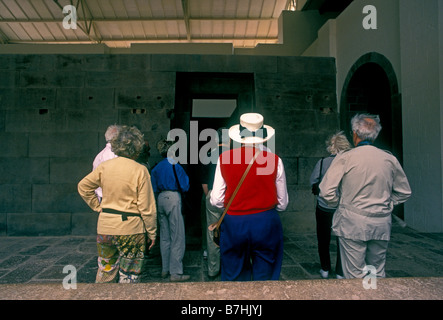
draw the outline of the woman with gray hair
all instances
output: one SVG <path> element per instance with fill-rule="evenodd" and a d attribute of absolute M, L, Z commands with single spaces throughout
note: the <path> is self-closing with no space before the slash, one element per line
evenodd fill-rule
<path fill-rule="evenodd" d="M 146 235 L 151 241 L 149 249 L 154 245 L 157 231 L 157 213 L 154 195 L 151 184 L 151 179 L 146 167 L 135 161 L 141 151 L 144 144 L 143 134 L 135 127 L 121 126 L 117 136 L 111 140 L 112 150 L 118 157 L 104 162 L 79 182 L 77 191 L 90 208 L 99 213 L 97 228 L 98 268 L 96 283 L 111 282 L 116 282 L 118 276 L 120 283 L 129 283 L 140 282 L 140 277 L 143 265 L 147 242 Z M 93 191 L 100 186 L 103 190 L 103 197 L 100 203 Z"/>
<path fill-rule="evenodd" d="M 318 187 L 323 177 L 337 154 L 338 154 L 352 148 L 348 140 L 342 131 L 331 136 L 326 142 L 327 150 L 331 155 L 318 161 L 311 175 L 310 180 L 313 194 L 317 196 L 316 213 L 316 227 L 318 246 L 318 250 L 321 266 L 320 273 L 322 278 L 328 278 L 331 269 L 330 252 L 331 230 L 333 215 L 336 209 L 337 208 L 328 206 L 324 200 L 318 196 L 319 192 L 319 188 Z M 339 252 L 337 252 L 336 268 L 335 270 L 337 278 L 342 278 L 343 276 Z"/>

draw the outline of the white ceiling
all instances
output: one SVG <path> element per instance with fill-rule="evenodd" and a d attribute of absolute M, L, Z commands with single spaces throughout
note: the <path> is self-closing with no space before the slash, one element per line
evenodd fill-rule
<path fill-rule="evenodd" d="M 112 48 L 130 47 L 132 43 L 165 43 L 178 42 L 232 43 L 234 47 L 254 47 L 259 43 L 278 43 L 278 19 L 282 11 L 290 8 L 295 2 L 291 0 L 57 0 L 0 0 L 0 43 L 103 43 Z M 62 13 L 65 5 L 74 5 L 77 13 L 77 29 L 64 29 L 63 20 L 69 13 Z"/>

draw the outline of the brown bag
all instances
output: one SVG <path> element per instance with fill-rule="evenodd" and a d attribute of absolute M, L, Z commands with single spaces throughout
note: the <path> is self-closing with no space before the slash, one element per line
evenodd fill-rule
<path fill-rule="evenodd" d="M 238 184 L 227 205 L 223 212 L 223 213 L 221 217 L 216 223 L 211 224 L 208 228 L 208 230 L 213 232 L 213 236 L 212 238 L 217 247 L 219 247 L 220 243 L 220 237 L 221 233 L 220 230 L 220 226 L 226 213 L 228 210 L 233 200 L 239 189 L 246 177 L 250 169 L 257 158 L 261 151 L 257 151 L 254 156 L 251 160 L 248 166 Z"/>

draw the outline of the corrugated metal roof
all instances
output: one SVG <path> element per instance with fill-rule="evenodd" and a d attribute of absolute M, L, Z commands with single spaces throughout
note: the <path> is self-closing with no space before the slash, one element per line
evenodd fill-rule
<path fill-rule="evenodd" d="M 260 43 L 278 43 L 278 19 L 282 11 L 288 8 L 293 0 L 57 0 L 0 0 L 0 42 L 5 43 L 104 43 L 110 47 L 129 47 L 131 43 L 200 42 L 233 43 L 234 47 L 253 47 Z M 71 12 L 63 13 L 63 8 L 69 5 L 75 6 L 77 16 L 77 29 L 64 29 L 63 21 Z"/>

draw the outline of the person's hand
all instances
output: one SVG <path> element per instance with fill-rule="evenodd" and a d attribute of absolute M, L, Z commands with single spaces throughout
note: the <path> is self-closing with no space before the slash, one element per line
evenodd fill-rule
<path fill-rule="evenodd" d="M 148 249 L 151 250 L 151 248 L 154 246 L 155 242 L 155 238 L 154 240 L 150 239 L 148 240 L 151 242 Z"/>

